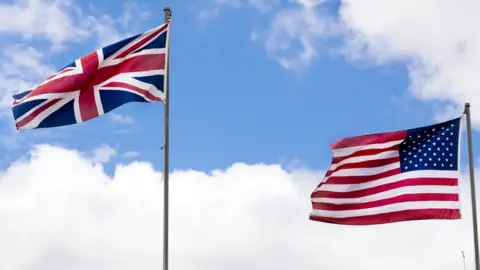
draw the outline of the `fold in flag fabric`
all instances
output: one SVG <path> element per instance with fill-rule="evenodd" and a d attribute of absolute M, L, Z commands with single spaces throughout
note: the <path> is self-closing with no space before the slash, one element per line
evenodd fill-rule
<path fill-rule="evenodd" d="M 461 219 L 458 182 L 459 176 L 459 138 L 461 117 L 446 122 L 424 127 L 406 130 L 344 138 L 332 144 L 332 162 L 323 180 L 311 194 L 312 208 L 310 219 L 316 221 L 347 225 L 370 225 L 406 221 L 433 219 Z"/>
<path fill-rule="evenodd" d="M 12 109 L 17 129 L 30 129 L 56 127 L 74 124 L 86 121 L 104 114 L 124 104 L 131 102 L 150 102 L 163 101 L 166 82 L 166 64 L 168 52 L 169 24 L 167 23 L 145 32 L 125 39 L 97 50 L 86 55 L 66 66 L 30 90 L 13 96 L 14 99 Z"/>

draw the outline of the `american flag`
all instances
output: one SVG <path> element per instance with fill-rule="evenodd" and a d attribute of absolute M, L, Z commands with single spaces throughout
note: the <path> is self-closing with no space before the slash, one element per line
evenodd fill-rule
<path fill-rule="evenodd" d="M 145 32 L 125 39 L 90 53 L 63 68 L 32 89 L 28 91 L 15 95 L 12 109 L 17 129 L 26 129 L 45 128 L 69 125 L 86 121 L 104 114 L 126 103 L 133 102 L 147 102 L 164 101 L 166 66 L 168 52 L 169 24 L 167 23 Z"/>
<path fill-rule="evenodd" d="M 313 209 L 310 215 L 310 220 L 347 225 L 368 225 L 427 219 L 460 219 L 459 189 L 458 185 L 459 173 L 459 138 L 461 117 L 446 122 L 424 127 L 400 131 L 366 135 L 342 139 L 332 144 L 332 163 L 323 180 L 311 195 Z"/>

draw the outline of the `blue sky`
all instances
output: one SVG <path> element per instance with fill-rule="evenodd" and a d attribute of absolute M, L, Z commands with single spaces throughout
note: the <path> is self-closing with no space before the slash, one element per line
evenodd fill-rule
<path fill-rule="evenodd" d="M 173 15 L 171 42 L 171 162 L 173 169 L 192 169 L 207 170 L 226 167 L 236 162 L 257 163 L 279 163 L 286 165 L 293 161 L 307 167 L 322 169 L 328 166 L 330 159 L 329 144 L 339 138 L 361 134 L 409 128 L 433 123 L 437 102 L 420 102 L 408 92 L 409 78 L 404 61 L 392 62 L 378 66 L 346 59 L 335 50 L 343 46 L 343 36 L 322 37 L 317 44 L 317 56 L 310 59 L 307 66 L 287 69 L 268 53 L 264 45 L 251 39 L 252 33 L 272 31 L 269 22 L 275 15 L 275 11 L 288 8 L 301 9 L 300 5 L 286 2 L 273 6 L 269 12 L 263 12 L 247 4 L 239 6 L 206 1 L 186 1 L 171 4 Z M 14 148 L 2 145 L 10 160 L 24 155 L 34 143 L 51 143 L 65 145 L 85 151 L 105 143 L 121 152 L 134 151 L 140 154 L 139 159 L 151 161 L 161 170 L 163 156 L 160 149 L 163 139 L 163 104 L 131 104 L 120 108 L 113 113 L 134 119 L 132 124 L 117 124 L 107 115 L 80 125 L 46 131 L 56 136 L 38 137 L 43 131 L 21 131 L 14 138 L 24 141 Z M 84 13 L 125 19 L 126 10 L 132 14 L 144 14 L 139 18 L 114 25 L 121 36 L 142 32 L 163 22 L 163 4 L 156 1 L 142 1 L 142 5 L 131 4 L 113 5 L 107 1 L 99 1 L 92 10 L 92 3 L 83 2 L 79 5 Z M 98 38 L 91 37 L 75 42 L 66 41 L 61 53 L 49 52 L 49 42 L 39 38 L 25 39 L 18 35 L 8 35 L 45 54 L 45 63 L 58 68 L 98 47 Z M 333 2 L 321 8 L 322 14 L 334 18 L 338 11 L 338 3 Z M 293 56 L 302 46 L 292 38 L 290 48 L 281 53 Z M 217 16 L 207 19 L 200 16 L 201 12 L 218 10 Z M 1 120 L 6 124 L 12 124 L 11 119 L 5 117 Z M 123 161 L 119 155 L 116 161 Z"/>

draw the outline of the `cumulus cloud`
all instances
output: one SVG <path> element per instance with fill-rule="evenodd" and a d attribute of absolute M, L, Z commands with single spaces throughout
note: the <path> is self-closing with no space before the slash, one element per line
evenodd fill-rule
<path fill-rule="evenodd" d="M 95 163 L 106 163 L 110 161 L 112 157 L 116 156 L 117 155 L 117 151 L 113 148 L 106 144 L 104 144 L 99 147 L 85 154 L 86 158 Z"/>
<path fill-rule="evenodd" d="M 312 222 L 307 219 L 310 209 L 309 194 L 323 176 L 322 172 L 300 169 L 288 172 L 278 165 L 255 164 L 234 164 L 228 168 L 205 172 L 192 170 L 176 171 L 171 174 L 171 265 L 175 268 L 189 270 L 299 269 L 378 270 L 422 269 L 427 270 L 443 270 L 460 269 L 462 265 L 461 250 L 466 245 L 471 246 L 469 227 L 463 226 L 461 221 L 426 221 L 367 227 L 349 227 Z M 154 169 L 150 163 L 138 162 L 116 166 L 113 175 L 107 175 L 100 166 L 76 151 L 45 145 L 34 147 L 30 156 L 17 161 L 0 174 L 0 269 L 10 270 L 117 269 L 161 269 L 162 239 L 162 174 Z M 468 201 L 468 193 L 464 192 L 461 200 Z M 471 258 L 472 251 L 466 248 L 467 258 Z"/>
<path fill-rule="evenodd" d="M 263 38 L 267 54 L 278 61 L 286 69 L 296 69 L 306 67 L 323 51 L 338 52 L 338 48 L 348 60 L 373 65 L 384 65 L 394 63 L 406 64 L 410 81 L 409 94 L 417 99 L 436 103 L 436 119 L 442 119 L 456 117 L 461 113 L 465 102 L 472 102 L 472 117 L 474 128 L 480 128 L 480 110 L 473 110 L 480 101 L 480 92 L 477 88 L 480 65 L 480 35 L 475 26 L 480 23 L 479 9 L 480 3 L 470 0 L 459 3 L 445 0 L 438 1 L 428 0 L 419 4 L 418 1 L 380 0 L 371 1 L 341 0 L 336 10 L 331 9 L 330 0 L 293 0 L 291 5 L 283 5 L 274 13 L 270 25 Z M 338 37 L 343 43 L 332 48 L 324 45 L 323 41 Z M 329 7 L 329 11 L 323 12 Z"/>
<path fill-rule="evenodd" d="M 420 3 L 416 1 L 359 1 L 343 0 L 340 9 L 340 17 L 347 33 L 347 54 L 355 59 L 365 60 L 379 64 L 397 62 L 407 62 L 410 82 L 410 91 L 416 98 L 427 101 L 437 101 L 446 106 L 439 114 L 458 115 L 462 110 L 465 102 L 471 102 L 473 107 L 480 103 L 480 93 L 477 88 L 478 80 L 477 75 L 480 71 L 480 35 L 475 26 L 480 23 L 479 9 L 480 3 L 471 0 L 459 2 L 427 0 Z M 480 110 L 472 109 L 473 122 L 476 127 L 480 127 Z"/>

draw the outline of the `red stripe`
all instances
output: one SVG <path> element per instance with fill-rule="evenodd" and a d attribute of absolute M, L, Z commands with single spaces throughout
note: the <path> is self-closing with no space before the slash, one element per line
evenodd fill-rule
<path fill-rule="evenodd" d="M 343 164 L 332 170 L 327 171 L 326 176 L 326 177 L 331 175 L 333 173 L 341 170 L 348 169 L 361 169 L 374 168 L 384 166 L 395 163 L 400 162 L 400 157 L 395 157 L 383 159 L 369 160 L 360 162 L 350 163 Z"/>
<path fill-rule="evenodd" d="M 313 209 L 318 210 L 341 211 L 357 210 L 362 209 L 384 206 L 397 203 L 409 202 L 426 201 L 458 201 L 459 199 L 458 194 L 450 194 L 428 193 L 423 194 L 405 194 L 390 198 L 374 201 L 362 203 L 350 204 L 345 204 L 319 203 L 312 203 Z"/>
<path fill-rule="evenodd" d="M 135 51 L 144 45 L 148 42 L 155 38 L 158 34 L 164 31 L 168 26 L 168 23 L 161 28 L 157 30 L 154 31 L 147 36 L 145 37 L 141 37 L 144 39 L 142 40 L 123 52 L 116 57 L 116 59 L 125 57 L 129 54 Z"/>
<path fill-rule="evenodd" d="M 388 177 L 396 175 L 401 173 L 401 168 L 397 168 L 392 170 L 373 175 L 365 176 L 334 176 L 330 177 L 327 181 L 320 184 L 319 186 L 323 185 L 324 184 L 359 184 L 377 180 Z"/>
<path fill-rule="evenodd" d="M 30 122 L 41 113 L 62 99 L 53 99 L 40 107 L 32 113 L 29 114 L 19 122 L 16 123 L 16 125 L 17 129 L 18 129 L 26 125 Z"/>
<path fill-rule="evenodd" d="M 322 190 L 313 192 L 310 198 L 357 198 L 371 195 L 379 193 L 398 188 L 409 186 L 431 185 L 438 186 L 458 186 L 458 178 L 411 178 L 403 180 L 374 187 L 355 191 L 348 192 L 344 192 L 324 191 Z"/>
<path fill-rule="evenodd" d="M 345 138 L 331 144 L 331 149 L 336 149 L 350 147 L 372 144 L 386 143 L 387 142 L 401 140 L 405 139 L 407 135 L 407 130 L 403 130 L 399 131 L 383 133 L 371 134 Z"/>
<path fill-rule="evenodd" d="M 153 95 L 149 92 L 145 90 L 129 84 L 120 82 L 112 82 L 102 86 L 105 87 L 112 87 L 112 88 L 116 87 L 128 89 L 134 92 L 137 92 L 145 96 L 149 99 L 153 101 L 161 101 L 161 99 Z"/>
<path fill-rule="evenodd" d="M 331 164 L 336 164 L 344 160 L 352 157 L 365 156 L 374 155 L 389 151 L 398 151 L 399 147 L 399 145 L 395 145 L 390 147 L 382 149 L 370 149 L 360 150 L 353 153 L 347 156 L 338 157 L 334 157 L 333 156 Z"/>
<path fill-rule="evenodd" d="M 365 216 L 342 218 L 319 217 L 310 215 L 309 219 L 314 221 L 318 221 L 328 223 L 340 224 L 345 225 L 371 225 L 391 223 L 395 222 L 412 221 L 418 220 L 437 219 L 448 219 L 446 220 L 461 219 L 461 214 L 459 209 L 421 209 L 419 210 L 407 210 L 395 212 Z"/>

